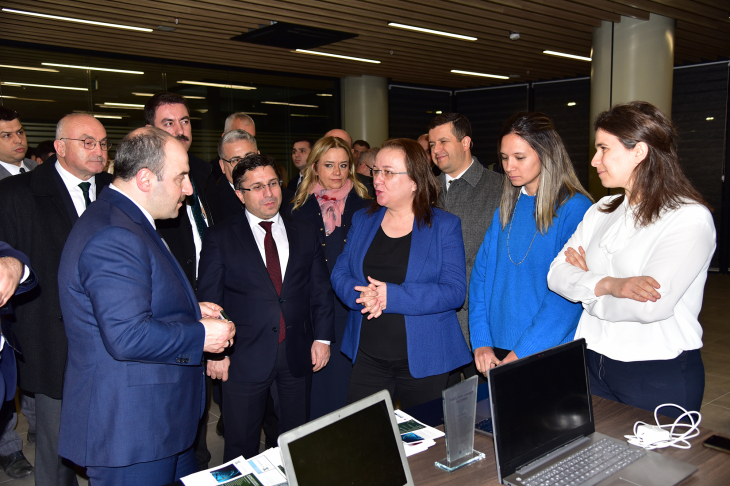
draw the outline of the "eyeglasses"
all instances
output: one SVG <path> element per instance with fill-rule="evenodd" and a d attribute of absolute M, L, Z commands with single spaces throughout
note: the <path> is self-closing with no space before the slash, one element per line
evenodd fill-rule
<path fill-rule="evenodd" d="M 394 175 L 399 174 L 409 174 L 406 172 L 395 172 L 387 170 L 376 169 L 370 168 L 371 176 L 376 177 L 382 174 L 384 178 L 384 179 L 388 180 L 392 179 Z"/>
<path fill-rule="evenodd" d="M 281 180 L 272 181 L 267 184 L 256 184 L 248 188 L 239 187 L 238 190 L 241 191 L 250 191 L 257 194 L 260 193 L 267 187 L 273 192 L 277 186 L 281 186 L 282 182 Z"/>
<path fill-rule="evenodd" d="M 97 143 L 98 143 L 103 151 L 108 151 L 112 147 L 112 143 L 108 142 L 107 140 L 103 140 L 99 142 L 92 138 L 80 139 L 73 139 L 64 137 L 59 140 L 69 140 L 82 141 L 84 148 L 88 150 L 92 150 L 96 147 Z"/>
<path fill-rule="evenodd" d="M 244 157 L 232 157 L 230 160 L 222 158 L 220 159 L 222 160 L 230 164 L 231 164 L 232 167 L 234 167 L 244 159 Z"/>

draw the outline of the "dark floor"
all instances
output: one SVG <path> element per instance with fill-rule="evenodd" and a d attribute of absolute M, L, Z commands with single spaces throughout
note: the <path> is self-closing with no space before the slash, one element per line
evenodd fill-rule
<path fill-rule="evenodd" d="M 730 308 L 727 303 L 730 298 L 730 275 L 713 275 L 709 276 L 706 286 L 704 302 L 700 317 L 704 330 L 702 354 L 706 375 L 705 394 L 701 410 L 702 418 L 702 426 L 712 429 L 725 436 L 730 436 Z M 219 415 L 218 405 L 212 404 L 207 435 L 209 449 L 212 455 L 210 468 L 222 463 L 223 451 L 223 439 L 214 432 Z M 24 417 L 19 413 L 18 430 L 24 440 L 27 430 L 27 423 Z M 24 452 L 30 463 L 34 462 L 35 446 L 25 443 Z M 16 480 L 12 486 L 34 486 L 34 476 Z M 0 483 L 8 483 L 12 481 L 0 469 Z M 87 486 L 88 482 L 80 477 L 79 482 L 80 486 Z"/>

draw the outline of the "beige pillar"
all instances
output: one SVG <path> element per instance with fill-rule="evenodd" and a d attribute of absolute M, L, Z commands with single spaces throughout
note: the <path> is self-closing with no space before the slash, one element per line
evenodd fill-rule
<path fill-rule="evenodd" d="M 621 16 L 621 22 L 614 24 L 604 21 L 600 27 L 594 28 L 593 39 L 591 77 L 591 123 L 590 132 L 591 156 L 595 153 L 594 142 L 593 121 L 598 114 L 616 104 L 638 100 L 650 102 L 671 116 L 674 55 L 674 33 L 676 21 L 667 17 L 651 14 L 648 21 L 640 20 Z M 594 168 L 589 173 L 589 190 L 595 199 L 609 194 L 601 184 Z"/>
<path fill-rule="evenodd" d="M 373 147 L 380 146 L 388 137 L 388 84 L 386 78 L 373 76 L 362 76 L 360 77 L 346 77 L 342 79 L 341 87 L 342 97 L 342 109 L 343 129 L 348 132 L 354 141 L 360 139 L 367 141 Z"/>

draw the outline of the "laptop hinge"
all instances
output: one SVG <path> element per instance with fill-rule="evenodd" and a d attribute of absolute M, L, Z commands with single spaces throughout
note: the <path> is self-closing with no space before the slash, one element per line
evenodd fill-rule
<path fill-rule="evenodd" d="M 524 474 L 535 468 L 540 466 L 553 459 L 557 455 L 561 454 L 568 450 L 576 447 L 590 441 L 589 437 L 581 436 L 549 452 L 530 463 L 516 470 L 517 473 Z"/>

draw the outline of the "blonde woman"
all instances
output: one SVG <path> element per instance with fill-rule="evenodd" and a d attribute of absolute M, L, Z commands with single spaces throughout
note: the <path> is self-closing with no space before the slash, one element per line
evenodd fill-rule
<path fill-rule="evenodd" d="M 366 205 L 365 200 L 370 199 L 366 188 L 357 178 L 354 160 L 348 145 L 342 139 L 335 137 L 322 137 L 312 148 L 303 171 L 303 178 L 287 211 L 294 218 L 313 223 L 320 236 L 321 244 L 325 247 L 328 266 L 331 273 L 338 257 L 342 253 L 354 213 Z M 310 419 L 314 419 L 345 406 L 352 365 L 349 359 L 339 352 L 348 317 L 348 310 L 335 296 L 335 342 L 331 342 L 331 358 L 327 366 L 313 375 L 312 384 Z"/>
<path fill-rule="evenodd" d="M 500 139 L 499 155 L 505 174 L 504 187 L 500 206 L 495 213 L 472 269 L 469 292 L 469 320 L 471 341 L 478 371 L 484 374 L 491 368 L 572 340 L 582 311 L 581 306 L 567 300 L 547 288 L 547 275 L 551 262 L 571 236 L 592 202 L 579 182 L 562 141 L 549 118 L 541 113 L 517 113 L 505 123 Z"/>

